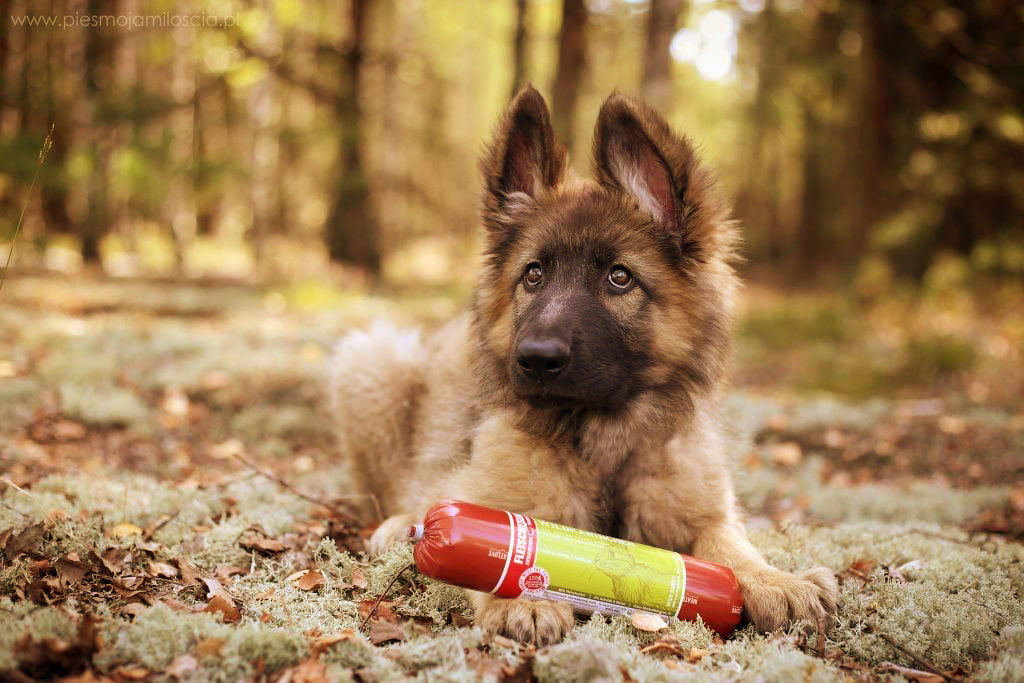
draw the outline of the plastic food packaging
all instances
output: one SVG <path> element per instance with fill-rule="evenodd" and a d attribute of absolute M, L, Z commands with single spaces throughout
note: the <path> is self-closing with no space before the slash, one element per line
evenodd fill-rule
<path fill-rule="evenodd" d="M 550 599 L 570 602 L 577 611 L 610 615 L 648 612 L 688 620 L 700 619 L 723 637 L 728 637 L 741 619 L 742 599 L 737 580 L 729 568 L 673 552 L 538 520 L 528 516 L 459 501 L 444 500 L 427 511 L 423 524 L 414 526 L 409 533 L 415 542 L 414 557 L 418 571 L 440 581 L 506 598 Z"/>

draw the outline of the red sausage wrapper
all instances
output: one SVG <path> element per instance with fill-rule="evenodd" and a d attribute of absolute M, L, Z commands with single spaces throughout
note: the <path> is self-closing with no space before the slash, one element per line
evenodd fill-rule
<path fill-rule="evenodd" d="M 414 556 L 418 571 L 443 582 L 508 598 L 548 599 L 570 602 L 577 611 L 610 615 L 649 612 L 691 621 L 699 616 L 705 624 L 726 638 L 741 620 L 742 598 L 735 576 L 729 568 L 673 552 L 547 522 L 524 515 L 449 499 L 433 506 L 426 514 L 423 524 L 414 526 L 410 533 L 415 542 Z"/>

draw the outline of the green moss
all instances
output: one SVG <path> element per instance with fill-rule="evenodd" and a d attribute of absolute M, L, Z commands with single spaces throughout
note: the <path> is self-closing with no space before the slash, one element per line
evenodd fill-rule
<path fill-rule="evenodd" d="M 748 681 L 769 680 L 783 681 L 796 680 L 815 682 L 835 681 L 844 679 L 838 669 L 830 663 L 806 654 L 784 639 L 769 639 L 759 635 L 738 640 L 731 640 L 715 652 L 713 656 L 707 657 L 701 661 L 699 671 L 712 672 L 719 678 L 724 674 L 731 679 Z"/>
<path fill-rule="evenodd" d="M 764 550 L 767 559 L 783 569 L 796 570 L 820 564 L 842 570 L 858 562 L 878 565 L 867 585 L 853 579 L 845 580 L 839 617 L 828 637 L 851 657 L 873 664 L 891 660 L 911 666 L 915 663 L 889 643 L 887 636 L 942 669 L 969 668 L 972 662 L 995 655 L 1000 631 L 1009 625 L 1024 622 L 1024 605 L 1019 597 L 1024 593 L 1024 547 L 999 543 L 988 547 L 973 547 L 957 530 L 925 525 L 891 526 L 875 522 L 826 528 L 793 527 L 781 532 L 756 532 L 751 539 Z M 910 580 L 903 584 L 887 576 L 888 566 Z"/>
<path fill-rule="evenodd" d="M 623 679 L 621 671 L 633 664 L 638 656 L 635 650 L 619 642 L 610 642 L 588 637 L 576 637 L 538 652 L 534 665 L 533 671 L 540 681 L 591 681 L 596 680 L 619 681 Z"/>
<path fill-rule="evenodd" d="M 15 377 L 11 378 L 0 378 L 0 424 L 14 426 L 29 422 L 39 403 L 39 396 L 42 386 L 37 379 L 29 377 Z"/>
<path fill-rule="evenodd" d="M 57 607 L 40 607 L 28 602 L 12 603 L 8 597 L 0 598 L 0 672 L 13 668 L 17 665 L 16 657 L 17 653 L 16 642 L 27 633 L 35 640 L 46 638 L 58 638 L 72 640 L 77 632 L 77 625 L 64 610 Z"/>
<path fill-rule="evenodd" d="M 1021 673 L 1024 669 L 1024 626 L 1015 625 L 1005 628 L 1001 634 L 997 647 L 999 654 L 992 660 L 983 664 L 976 673 L 976 678 L 981 681 L 1005 682 L 1009 683 L 1019 681 Z"/>
<path fill-rule="evenodd" d="M 231 627 L 220 623 L 210 614 L 193 614 L 176 612 L 164 607 L 154 607 L 145 611 L 132 621 L 114 620 L 107 623 L 103 633 L 105 647 L 95 658 L 95 663 L 102 669 L 109 670 L 121 664 L 137 664 L 155 672 L 164 668 L 177 656 L 189 653 L 198 642 L 207 638 L 219 638 L 226 641 L 231 636 Z"/>
<path fill-rule="evenodd" d="M 149 409 L 135 394 L 125 389 L 111 385 L 95 384 L 78 384 L 66 382 L 61 384 L 60 390 L 62 411 L 68 417 L 96 427 L 133 425 L 147 420 L 149 416 Z"/>

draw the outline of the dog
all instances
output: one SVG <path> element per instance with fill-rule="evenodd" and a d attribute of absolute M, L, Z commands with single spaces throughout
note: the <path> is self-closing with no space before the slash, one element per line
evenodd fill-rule
<path fill-rule="evenodd" d="M 820 620 L 837 608 L 838 586 L 832 571 L 817 567 L 795 575 L 771 567 L 747 539 L 733 491 L 718 414 L 719 398 L 729 356 L 731 327 L 739 283 L 734 271 L 739 233 L 710 170 L 700 162 L 692 141 L 673 132 L 662 117 L 641 101 L 614 92 L 599 109 L 593 143 L 593 179 L 579 179 L 566 170 L 566 153 L 556 140 L 545 100 L 528 86 L 510 102 L 482 159 L 484 259 L 469 311 L 428 336 L 383 325 L 343 338 L 332 357 L 331 394 L 340 450 L 361 491 L 374 494 L 387 518 L 368 541 L 373 553 L 403 537 L 431 504 L 443 498 L 462 499 L 695 556 L 733 568 L 744 598 L 746 616 L 762 631 L 771 631 L 797 619 Z M 575 623 L 570 605 L 561 602 L 503 599 L 470 590 L 476 622 L 486 630 L 540 646 L 559 641 Z"/>

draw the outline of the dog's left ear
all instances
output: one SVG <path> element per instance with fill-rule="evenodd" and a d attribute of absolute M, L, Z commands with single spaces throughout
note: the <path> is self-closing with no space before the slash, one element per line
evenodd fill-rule
<path fill-rule="evenodd" d="M 539 92 L 528 84 L 513 100 L 499 122 L 492 141 L 482 158 L 480 165 L 484 182 L 484 199 L 485 215 L 500 223 L 518 206 L 528 204 L 559 183 L 565 168 L 566 158 L 564 149 L 555 139 L 546 102 Z"/>
<path fill-rule="evenodd" d="M 606 189 L 624 193 L 653 218 L 665 232 L 675 235 L 690 235 L 701 230 L 700 220 L 710 218 L 707 209 L 718 218 L 720 203 L 713 198 L 712 178 L 701 168 L 696 152 L 688 140 L 675 135 L 661 116 L 641 101 L 614 92 L 603 104 L 597 120 L 593 152 L 596 178 Z"/>

